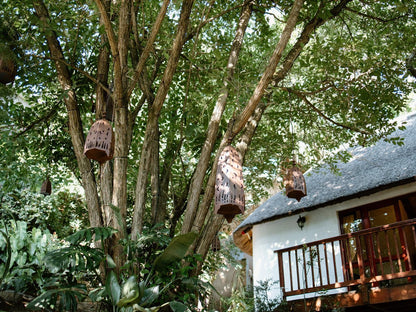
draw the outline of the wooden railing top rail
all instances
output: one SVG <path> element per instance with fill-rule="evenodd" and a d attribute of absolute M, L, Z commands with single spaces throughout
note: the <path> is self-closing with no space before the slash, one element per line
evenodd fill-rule
<path fill-rule="evenodd" d="M 275 250 L 274 253 L 282 253 L 306 247 L 310 247 L 325 243 L 328 243 L 348 239 L 354 237 L 366 235 L 375 233 L 394 229 L 399 228 L 406 226 L 416 225 L 416 218 L 414 218 L 385 225 L 362 230 L 337 236 L 311 242 L 282 249 Z"/>

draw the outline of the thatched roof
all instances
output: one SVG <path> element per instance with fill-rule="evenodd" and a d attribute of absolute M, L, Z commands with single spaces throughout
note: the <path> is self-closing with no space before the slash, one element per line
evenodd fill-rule
<path fill-rule="evenodd" d="M 395 186 L 415 181 L 416 171 L 416 114 L 414 113 L 398 119 L 398 123 L 407 122 L 405 131 L 397 130 L 390 137 L 400 137 L 404 139 L 404 145 L 397 145 L 381 140 L 374 145 L 366 148 L 360 147 L 352 148 L 348 151 L 352 154 L 351 160 L 346 163 L 338 163 L 339 174 L 335 174 L 327 167 L 309 171 L 304 175 L 307 187 L 307 196 L 302 198 L 300 202 L 285 196 L 284 190 L 274 195 L 262 204 L 238 226 L 234 233 L 236 244 L 240 247 L 237 242 L 244 231 L 248 231 L 253 225 L 281 218 L 289 215 L 312 210 L 366 195 Z M 246 245 L 243 251 L 249 250 Z"/>

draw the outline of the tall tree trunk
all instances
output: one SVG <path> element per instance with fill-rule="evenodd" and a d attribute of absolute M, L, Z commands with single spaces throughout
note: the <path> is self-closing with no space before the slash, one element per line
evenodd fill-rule
<path fill-rule="evenodd" d="M 250 2 L 243 7 L 235 37 L 233 41 L 227 65 L 227 75 L 224 80 L 224 84 L 220 91 L 220 95 L 214 108 L 208 127 L 208 131 L 206 139 L 203 145 L 197 167 L 193 176 L 189 190 L 188 200 L 183 223 L 181 230 L 181 233 L 187 233 L 191 230 L 194 223 L 204 178 L 210 162 L 210 158 L 215 144 L 221 119 L 225 108 L 229 92 L 229 85 L 232 81 L 240 50 L 242 45 L 245 32 L 252 13 L 252 3 Z M 198 228 L 194 228 L 194 230 L 199 230 Z"/>
<path fill-rule="evenodd" d="M 251 116 L 263 96 L 265 91 L 270 83 L 276 70 L 277 66 L 288 43 L 296 26 L 300 10 L 303 4 L 303 0 L 295 0 L 295 1 L 289 14 L 285 27 L 267 66 L 248 103 L 244 109 L 239 115 L 234 124 L 231 135 L 233 137 L 241 131 Z"/>
<path fill-rule="evenodd" d="M 104 25 L 113 59 L 114 69 L 114 92 L 115 110 L 114 114 L 115 142 L 113 176 L 113 190 L 111 198 L 112 201 L 111 210 L 108 212 L 111 216 L 108 224 L 118 230 L 109 246 L 110 248 L 109 252 L 115 261 L 119 269 L 124 261 L 122 246 L 118 243 L 121 238 L 125 237 L 126 233 L 127 199 L 127 166 L 128 162 L 127 157 L 129 148 L 128 144 L 129 120 L 128 103 L 126 95 L 128 80 L 127 72 L 128 70 L 128 61 L 127 61 L 130 30 L 130 17 L 132 0 L 123 0 L 120 2 L 118 20 L 118 39 L 115 33 L 107 11 L 105 6 L 101 0 L 94 0 L 99 10 L 101 19 Z"/>
<path fill-rule="evenodd" d="M 80 115 L 78 108 L 76 96 L 75 92 L 72 87 L 72 83 L 69 71 L 59 42 L 55 33 L 48 29 L 50 24 L 49 14 L 42 0 L 37 0 L 33 2 L 36 13 L 39 18 L 44 31 L 51 57 L 55 62 L 58 80 L 63 91 L 66 95 L 64 99 L 68 113 L 69 129 L 72 143 L 80 172 L 88 209 L 90 226 L 95 227 L 102 226 L 102 222 L 100 210 L 99 199 L 95 180 L 90 161 L 83 153 L 84 145 L 84 137 Z"/>
<path fill-rule="evenodd" d="M 268 106 L 264 101 L 261 101 L 257 107 L 254 113 L 248 121 L 238 142 L 236 145 L 236 148 L 239 153 L 241 161 L 243 163 L 249 147 L 258 125 L 262 117 L 264 112 Z M 204 259 L 216 234 L 220 229 L 224 221 L 224 216 L 214 214 L 212 210 L 209 211 L 211 215 L 208 220 L 203 229 L 196 252 L 196 253 L 201 254 Z M 202 208 L 200 213 L 199 211 L 195 221 L 196 226 L 203 227 L 206 219 L 206 212 L 204 215 Z"/>
<path fill-rule="evenodd" d="M 97 73 L 97 81 L 99 82 L 96 86 L 96 120 L 103 118 L 104 115 L 111 119 L 112 118 L 107 111 L 107 102 L 112 100 L 111 98 L 112 94 L 108 93 L 102 86 L 108 87 L 108 78 L 110 55 L 107 45 L 108 41 L 106 36 L 102 33 L 101 38 L 101 48 L 98 56 Z M 111 223 L 112 214 L 111 211 L 113 174 L 112 169 L 111 162 L 108 161 L 100 166 L 100 180 L 101 200 L 103 225 L 108 227 Z M 111 0 L 106 0 L 104 4 L 106 11 L 110 11 Z M 104 21 L 100 17 L 100 24 L 103 25 Z"/>
<path fill-rule="evenodd" d="M 241 130 L 246 124 L 248 120 L 253 113 L 272 78 L 278 63 L 294 29 L 295 28 L 298 16 L 303 3 L 303 0 L 298 0 L 294 3 L 284 30 L 280 39 L 270 59 L 269 64 L 265 71 L 250 100 L 241 114 L 236 119 L 236 123 L 234 120 L 229 122 L 229 129 L 223 138 L 217 153 L 205 191 L 204 197 L 199 209 L 199 214 L 193 223 L 194 230 L 200 230 L 202 226 L 213 198 L 214 194 L 215 177 L 218 159 L 222 150 Z"/>
<path fill-rule="evenodd" d="M 330 11 L 332 15 L 325 20 L 321 18 L 320 10 L 305 26 L 297 41 L 284 59 L 281 69 L 274 74 L 278 63 L 284 50 L 283 44 L 285 47 L 296 24 L 297 16 L 302 5 L 303 0 L 297 0 L 294 4 L 290 13 L 286 26 L 278 43 L 267 68 L 246 107 L 237 119 L 230 134 L 231 138 L 240 132 L 243 126 L 247 128 L 241 139 L 240 144 L 237 145 L 239 152 L 243 159 L 255 130 L 252 126 L 257 126 L 266 107 L 262 107 L 259 103 L 261 98 L 272 79 L 276 82 L 283 80 L 292 67 L 294 62 L 310 39 L 311 34 L 315 32 L 318 27 L 322 25 L 327 21 L 337 16 L 351 0 L 343 0 Z M 213 216 L 210 220 L 209 226 L 207 225 L 199 239 L 195 251 L 204 257 L 208 251 L 210 244 L 223 223 L 221 216 Z M 196 219 L 195 228 L 200 229 L 203 225 L 204 220 L 212 200 L 214 193 L 215 174 L 216 168 L 217 158 L 207 184 L 206 190 L 199 214 Z M 220 152 L 226 139 L 224 138 L 220 146 L 219 151 Z M 254 122 L 252 125 L 246 123 L 250 119 Z M 268 67 L 276 65 L 276 67 L 272 70 Z M 254 109 L 258 111 L 253 114 Z"/>
<path fill-rule="evenodd" d="M 155 224 L 160 220 L 160 222 L 164 220 L 164 216 L 158 215 L 159 200 L 160 194 L 160 188 L 159 165 L 160 160 L 159 155 L 159 127 L 157 127 L 156 132 L 157 132 L 153 141 L 152 147 L 151 158 L 151 175 L 150 179 L 152 199 L 151 200 L 151 209 L 152 223 Z M 163 217 L 163 218 L 159 219 L 159 217 Z"/>
<path fill-rule="evenodd" d="M 135 194 L 136 198 L 133 217 L 132 232 L 132 239 L 137 239 L 137 235 L 142 232 L 144 219 L 143 221 L 145 205 L 144 197 L 147 179 L 147 175 L 149 170 L 149 163 L 151 148 L 151 141 L 154 140 L 155 130 L 157 126 L 160 112 L 167 95 L 171 83 L 179 60 L 179 56 L 185 42 L 185 37 L 189 24 L 189 20 L 194 0 L 183 0 L 177 33 L 172 48 L 168 63 L 152 105 L 149 109 L 149 117 L 146 129 L 144 141 L 142 148 L 139 171 L 137 181 Z"/>

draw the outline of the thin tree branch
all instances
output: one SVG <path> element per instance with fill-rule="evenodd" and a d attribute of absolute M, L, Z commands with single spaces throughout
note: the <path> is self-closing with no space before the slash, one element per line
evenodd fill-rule
<path fill-rule="evenodd" d="M 117 41 L 116 36 L 113 30 L 110 19 L 107 13 L 107 11 L 104 5 L 101 0 L 94 0 L 100 12 L 107 35 L 112 54 L 115 58 L 118 54 Z"/>
<path fill-rule="evenodd" d="M 365 13 L 360 12 L 348 7 L 345 7 L 345 10 L 351 12 L 360 16 L 363 17 L 378 21 L 378 22 L 387 23 L 391 22 L 404 17 L 408 16 L 408 14 L 400 15 L 389 19 L 385 19 L 375 16 L 370 15 Z"/>
<path fill-rule="evenodd" d="M 202 28 L 214 20 L 219 18 L 224 15 L 232 11 L 242 7 L 253 1 L 254 0 L 246 0 L 244 3 L 236 5 L 235 6 L 223 11 L 212 17 L 203 21 L 196 27 L 192 30 L 189 33 L 186 38 L 186 41 L 188 41 L 194 37 L 197 33 L 199 33 Z M 211 1 L 211 7 L 214 1 Z"/>
<path fill-rule="evenodd" d="M 45 115 L 34 121 L 23 130 L 16 134 L 15 137 L 16 138 L 24 134 L 32 129 L 37 125 L 43 122 L 47 122 L 49 120 L 57 113 L 56 109 L 58 108 L 59 104 L 55 104 L 51 110 Z"/>
<path fill-rule="evenodd" d="M 127 99 L 129 99 L 139 79 L 140 75 L 144 69 L 145 63 L 149 55 L 161 26 L 164 18 L 165 17 L 170 0 L 164 0 L 161 8 L 154 24 L 150 35 L 148 39 L 145 47 L 141 55 L 138 63 L 135 69 L 134 75 L 127 92 Z"/>
<path fill-rule="evenodd" d="M 340 14 L 340 13 L 351 0 L 343 0 L 336 6 L 330 10 L 331 16 L 326 20 L 323 19 L 320 14 L 321 13 L 321 9 L 319 9 L 314 17 L 305 25 L 301 34 L 296 42 L 285 58 L 282 65 L 280 70 L 274 74 L 273 80 L 275 85 L 276 85 L 285 78 L 287 73 L 289 72 L 297 58 L 303 50 L 304 46 L 308 43 L 312 34 L 319 27 L 329 20 L 333 19 Z M 323 2 L 322 2 L 320 8 L 322 8 Z"/>
<path fill-rule="evenodd" d="M 187 233 L 191 230 L 195 220 L 195 216 L 197 212 L 200 195 L 205 176 L 218 133 L 220 123 L 226 104 L 229 92 L 229 85 L 233 78 L 239 55 L 243 42 L 244 37 L 252 12 L 252 5 L 248 3 L 242 10 L 234 39 L 231 48 L 227 64 L 227 73 L 211 116 L 205 141 L 202 148 L 195 172 L 192 178 L 190 189 L 188 196 L 188 202 L 181 230 L 181 233 Z"/>
<path fill-rule="evenodd" d="M 242 130 L 245 125 L 263 96 L 265 91 L 272 79 L 278 64 L 295 28 L 298 19 L 299 13 L 303 5 L 303 0 L 296 0 L 293 5 L 288 17 L 288 19 L 279 41 L 276 46 L 274 51 L 264 72 L 249 101 L 243 111 L 239 114 L 231 131 L 231 139 Z"/>
<path fill-rule="evenodd" d="M 301 92 L 300 91 L 289 88 L 281 88 L 284 90 L 290 93 L 294 94 L 298 97 L 303 100 L 303 102 L 313 109 L 320 116 L 327 121 L 337 126 L 356 132 L 366 135 L 370 134 L 368 131 L 364 130 L 351 126 L 340 123 L 325 115 L 323 112 L 310 102 L 306 95 Z"/>
<path fill-rule="evenodd" d="M 75 70 L 83 75 L 90 80 L 95 84 L 99 86 L 104 90 L 106 91 L 109 96 L 111 94 L 111 90 L 97 79 L 87 72 L 80 68 L 76 66 L 75 66 L 64 59 L 51 56 L 49 57 L 45 57 L 37 55 L 32 54 L 28 54 L 31 56 L 35 58 L 39 58 L 45 60 L 51 60 L 55 62 L 59 62 Z"/>

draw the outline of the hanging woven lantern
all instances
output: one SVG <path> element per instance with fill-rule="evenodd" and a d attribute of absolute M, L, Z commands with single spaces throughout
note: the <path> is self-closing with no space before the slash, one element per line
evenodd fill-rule
<path fill-rule="evenodd" d="M 113 132 L 112 127 L 108 120 L 104 119 L 100 119 L 93 124 L 87 136 L 86 141 L 84 147 L 84 154 L 90 159 L 96 160 L 100 163 L 104 163 L 104 162 L 113 158 L 114 148 L 114 136 Z"/>
<path fill-rule="evenodd" d="M 286 195 L 290 198 L 295 198 L 299 202 L 301 198 L 307 195 L 306 186 L 305 180 L 301 170 L 296 166 L 296 162 L 294 160 L 293 162 L 293 166 L 288 171 L 284 179 L 284 182 L 286 190 Z"/>
<path fill-rule="evenodd" d="M 16 65 L 13 58 L 13 53 L 10 49 L 6 48 L 2 48 L 0 54 L 0 82 L 4 84 L 6 84 L 14 81 L 16 74 L 17 70 Z"/>
<path fill-rule="evenodd" d="M 41 187 L 40 193 L 46 196 L 47 195 L 51 195 L 51 183 L 48 177 L 43 183 Z"/>
<path fill-rule="evenodd" d="M 213 240 L 211 247 L 213 252 L 219 251 L 221 248 L 220 240 L 218 236 L 219 235 L 216 235 Z"/>
<path fill-rule="evenodd" d="M 218 214 L 222 214 L 227 220 L 229 224 L 236 214 L 244 213 L 245 202 L 243 181 L 242 166 L 238 152 L 232 146 L 227 146 L 222 152 L 219 159 L 216 175 L 215 196 L 215 212 Z"/>

